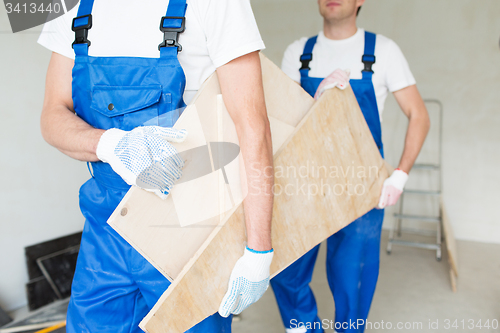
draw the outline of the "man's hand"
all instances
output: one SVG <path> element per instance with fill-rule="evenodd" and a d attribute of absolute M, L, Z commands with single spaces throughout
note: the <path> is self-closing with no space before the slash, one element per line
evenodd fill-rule
<path fill-rule="evenodd" d="M 387 178 L 384 182 L 382 191 L 378 206 L 378 208 L 382 209 L 388 206 L 395 205 L 403 191 L 405 185 L 409 177 L 407 173 L 399 169 L 396 169 L 389 178 Z"/>
<path fill-rule="evenodd" d="M 260 299 L 267 289 L 269 285 L 270 275 L 270 267 L 273 256 L 273 250 L 267 251 L 255 251 L 246 247 L 244 254 L 237 262 L 231 274 L 229 284 L 229 288 L 225 295 L 219 308 L 219 314 L 224 317 L 228 317 L 231 314 L 239 314 L 250 305 L 254 303 Z"/>
<path fill-rule="evenodd" d="M 349 81 L 350 71 L 348 70 L 345 71 L 340 69 L 337 69 L 333 72 L 320 83 L 314 97 L 317 100 L 325 90 L 337 87 L 342 90 L 343 90 L 349 85 Z"/>
<path fill-rule="evenodd" d="M 109 163 L 114 171 L 122 177 L 127 184 L 134 185 L 157 194 L 160 198 L 165 199 L 172 189 L 174 182 L 181 177 L 184 162 L 179 156 L 176 149 L 169 142 L 183 142 L 187 135 L 187 131 L 155 126 L 136 127 L 133 131 L 125 131 L 114 128 L 106 131 L 101 137 L 97 146 L 96 155 L 101 161 Z"/>

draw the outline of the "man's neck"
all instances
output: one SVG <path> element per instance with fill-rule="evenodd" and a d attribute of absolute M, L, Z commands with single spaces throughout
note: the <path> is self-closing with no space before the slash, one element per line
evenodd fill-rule
<path fill-rule="evenodd" d="M 324 34 L 328 39 L 337 40 L 341 40 L 346 39 L 353 36 L 357 31 L 356 21 L 356 17 L 352 18 L 348 18 L 344 20 L 335 22 L 331 21 L 324 20 L 324 24 L 323 29 Z"/>

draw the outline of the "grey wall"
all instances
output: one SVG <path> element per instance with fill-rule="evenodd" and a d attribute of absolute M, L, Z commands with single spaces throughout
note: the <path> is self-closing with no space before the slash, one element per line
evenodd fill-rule
<path fill-rule="evenodd" d="M 444 127 L 444 198 L 458 238 L 500 243 L 500 225 L 495 206 L 500 200 L 500 176 L 495 167 L 500 161 L 499 151 L 500 141 L 500 116 L 498 110 L 500 99 L 500 52 L 498 44 L 500 33 L 500 3 L 496 0 L 405 0 L 367 0 L 359 19 L 360 26 L 385 35 L 395 40 L 406 54 L 423 96 L 441 99 L 445 106 Z M 81 230 L 84 222 L 78 207 L 78 188 L 89 176 L 84 163 L 73 161 L 45 143 L 40 135 L 39 118 L 43 100 L 45 74 L 50 53 L 36 44 L 40 28 L 12 35 L 3 5 L 0 11 L 0 109 L 2 130 L 0 134 L 0 175 L 3 185 L 0 189 L 0 268 L 0 305 L 9 310 L 25 304 L 24 284 L 28 280 L 22 251 L 25 246 Z M 282 53 L 288 44 L 299 37 L 313 35 L 322 27 L 315 0 L 251 0 L 267 47 L 266 54 L 276 63 L 280 64 Z M 384 135 L 388 160 L 395 164 L 402 148 L 405 120 L 393 99 L 388 99 L 384 120 Z M 422 181 L 429 182 L 425 175 Z"/>
<path fill-rule="evenodd" d="M 0 176 L 1 180 L 0 197 L 0 305 L 7 310 L 19 307 L 26 303 L 24 285 L 28 280 L 23 247 L 82 230 L 84 220 L 79 211 L 78 202 L 78 187 L 89 177 L 85 164 L 71 159 L 45 143 L 40 133 L 39 121 L 43 100 L 45 75 L 51 53 L 36 43 L 41 27 L 12 35 L 5 9 L 1 5 L 0 14 L 0 139 Z"/>

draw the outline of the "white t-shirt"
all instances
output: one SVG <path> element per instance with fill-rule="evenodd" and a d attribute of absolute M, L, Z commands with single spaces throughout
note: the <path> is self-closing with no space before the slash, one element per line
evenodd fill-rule
<path fill-rule="evenodd" d="M 323 32 L 319 32 L 316 44 L 313 50 L 313 58 L 309 65 L 309 76 L 324 78 L 337 69 L 350 70 L 350 79 L 361 79 L 364 66 L 361 60 L 364 50 L 365 33 L 364 29 L 358 29 L 354 35 L 346 39 L 340 40 L 333 40 L 326 38 Z M 374 72 L 372 79 L 374 86 L 379 112 L 381 119 L 385 101 L 389 91 L 394 92 L 416 83 L 405 57 L 395 42 L 384 36 L 377 34 L 375 51 L 376 61 L 372 68 Z M 300 83 L 300 74 L 299 70 L 301 66 L 300 57 L 303 53 L 304 47 L 308 38 L 304 37 L 291 44 L 285 52 L 282 63 L 282 70 L 295 81 Z"/>
<path fill-rule="evenodd" d="M 187 0 L 186 29 L 179 37 L 179 43 L 183 46 L 178 58 L 186 77 L 186 90 L 183 98 L 188 104 L 203 82 L 219 67 L 236 58 L 265 47 L 259 32 L 250 4 L 249 0 Z M 92 12 L 93 25 L 88 34 L 88 38 L 91 42 L 89 49 L 89 56 L 121 56 L 159 58 L 158 46 L 163 40 L 163 34 L 159 29 L 161 18 L 166 15 L 169 0 L 150 0 L 146 1 L 132 0 L 108 0 L 104 1 L 95 1 Z M 73 59 L 75 55 L 71 45 L 75 38 L 75 34 L 71 29 L 72 21 L 77 15 L 78 5 L 63 16 L 46 23 L 37 42 L 52 51 Z"/>

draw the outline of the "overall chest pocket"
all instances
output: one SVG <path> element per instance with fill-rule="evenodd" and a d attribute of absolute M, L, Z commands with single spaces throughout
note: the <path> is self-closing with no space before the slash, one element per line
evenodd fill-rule
<path fill-rule="evenodd" d="M 146 124 L 157 124 L 157 120 L 159 115 L 159 107 L 162 96 L 162 87 L 159 85 L 137 86 L 108 86 L 94 85 L 92 92 L 92 97 L 91 108 L 94 114 L 95 123 L 94 126 L 102 129 L 117 128 L 128 131 L 138 126 Z"/>

